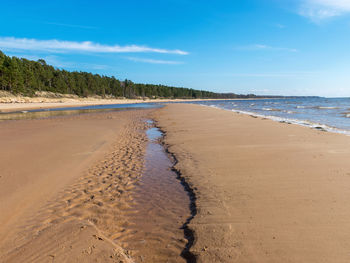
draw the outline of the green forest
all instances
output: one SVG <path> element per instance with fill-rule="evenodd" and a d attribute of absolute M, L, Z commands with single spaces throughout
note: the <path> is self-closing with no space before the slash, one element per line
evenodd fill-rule
<path fill-rule="evenodd" d="M 98 95 L 102 97 L 111 96 L 115 97 L 136 98 L 195 98 L 241 98 L 256 97 L 253 95 L 239 95 L 232 93 L 217 93 L 206 91 L 179 87 L 175 87 L 160 85 L 134 83 L 129 80 L 119 80 L 113 76 L 111 77 L 86 72 L 68 71 L 56 68 L 48 64 L 43 60 L 34 61 L 23 58 L 11 57 L 6 55 L 0 51 L 0 90 L 8 91 L 14 94 L 18 94 L 28 96 L 32 96 L 38 91 L 46 91 L 64 94 L 74 94 L 83 97 Z"/>

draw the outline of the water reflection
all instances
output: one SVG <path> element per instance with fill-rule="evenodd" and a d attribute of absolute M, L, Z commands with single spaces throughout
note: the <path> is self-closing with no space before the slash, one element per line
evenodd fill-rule
<path fill-rule="evenodd" d="M 76 107 L 63 108 L 43 109 L 30 110 L 26 111 L 8 112 L 0 113 L 0 121 L 9 120 L 26 120 L 47 118 L 63 116 L 85 114 L 89 113 L 108 112 L 114 111 L 133 110 L 147 108 L 157 108 L 163 106 L 159 104 L 145 103 L 141 103 L 139 104 L 128 104 L 106 105 L 96 105 Z"/>

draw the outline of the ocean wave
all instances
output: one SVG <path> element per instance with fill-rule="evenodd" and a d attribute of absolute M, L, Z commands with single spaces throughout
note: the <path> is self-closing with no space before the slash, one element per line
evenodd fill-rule
<path fill-rule="evenodd" d="M 297 106 L 294 108 L 301 109 L 310 109 L 315 107 L 313 106 Z"/>
<path fill-rule="evenodd" d="M 333 106 L 317 106 L 314 108 L 319 109 L 339 109 L 339 107 Z"/>
<path fill-rule="evenodd" d="M 201 104 L 199 105 L 206 106 L 218 109 L 222 109 L 222 108 L 215 105 L 209 105 Z"/>
<path fill-rule="evenodd" d="M 278 109 L 272 108 L 262 108 L 262 110 L 267 111 L 277 111 L 277 112 L 282 110 Z"/>
<path fill-rule="evenodd" d="M 333 109 L 339 109 L 339 107 L 335 106 L 308 106 L 302 105 L 304 106 L 297 106 L 294 108 L 301 109 L 321 109 L 319 110 L 326 109 L 324 110 Z"/>
<path fill-rule="evenodd" d="M 288 110 L 283 110 L 284 113 L 291 114 L 295 114 L 296 112 Z"/>

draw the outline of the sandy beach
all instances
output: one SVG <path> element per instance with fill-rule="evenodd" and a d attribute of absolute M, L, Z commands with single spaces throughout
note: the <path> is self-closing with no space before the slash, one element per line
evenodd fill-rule
<path fill-rule="evenodd" d="M 350 137 L 250 116 L 198 105 L 182 104 L 168 104 L 164 108 L 156 109 L 90 113 L 32 120 L 6 121 L 0 122 L 0 248 L 1 262 L 224 262 L 349 262 L 350 238 L 347 203 L 350 198 L 350 163 Z M 145 121 L 153 118 L 166 136 L 162 139 L 164 147 L 176 161 L 174 169 L 178 174 L 165 174 L 174 177 L 162 182 L 159 164 L 168 172 L 172 163 L 164 157 L 160 146 L 150 144 L 146 134 L 149 124 Z M 183 193 L 180 178 L 192 194 L 192 205 Z M 154 148 L 150 155 L 146 155 L 150 145 Z M 191 206 L 192 214 L 186 211 Z"/>
<path fill-rule="evenodd" d="M 48 119 L 0 122 L 0 168 L 0 205 L 1 209 L 0 220 L 0 248 L 1 262 L 131 262 L 129 257 L 113 239 L 127 224 L 120 212 L 129 201 L 133 183 L 141 174 L 146 139 L 144 132 L 144 120 L 149 112 L 144 110 L 79 115 Z"/>
<path fill-rule="evenodd" d="M 350 0 L 155 1 L 115 1 L 101 2 L 60 0 L 53 1 L 2 1 L 0 20 L 3 26 L 0 36 L 0 263 L 350 263 L 350 118 L 349 35 Z"/>
<path fill-rule="evenodd" d="M 196 196 L 197 213 L 188 226 L 194 231 L 195 241 L 190 251 L 196 256 L 199 262 L 316 262 L 350 262 L 350 228 L 348 203 L 350 199 L 350 137 L 285 123 L 281 123 L 204 106 L 184 105 L 170 105 L 156 112 L 156 118 L 160 127 L 166 132 L 165 143 L 169 151 L 175 154 L 178 161 L 175 167 L 186 179 L 191 186 Z"/>

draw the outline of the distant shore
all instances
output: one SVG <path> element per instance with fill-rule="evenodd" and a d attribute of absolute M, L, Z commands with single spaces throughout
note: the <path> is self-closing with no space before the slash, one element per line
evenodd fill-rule
<path fill-rule="evenodd" d="M 202 101 L 235 100 L 233 99 L 116 99 L 88 98 L 56 98 L 34 97 L 33 98 L 27 97 L 20 97 L 19 99 L 9 98 L 4 98 L 0 97 L 0 112 L 7 112 L 16 111 L 37 109 L 46 108 L 55 108 L 70 107 L 81 106 L 102 105 L 123 104 L 154 103 L 179 102 Z"/>
<path fill-rule="evenodd" d="M 85 98 L 69 99 L 67 98 L 57 99 L 34 97 L 36 98 L 30 98 L 25 101 L 5 102 L 0 102 L 0 112 L 8 112 L 13 111 L 28 110 L 46 108 L 56 108 L 71 107 L 80 106 L 101 105 L 124 104 L 156 102 L 166 102 L 170 100 L 155 99 L 151 100 L 135 99 L 107 99 Z M 172 100 L 175 101 L 182 101 L 180 100 Z"/>

